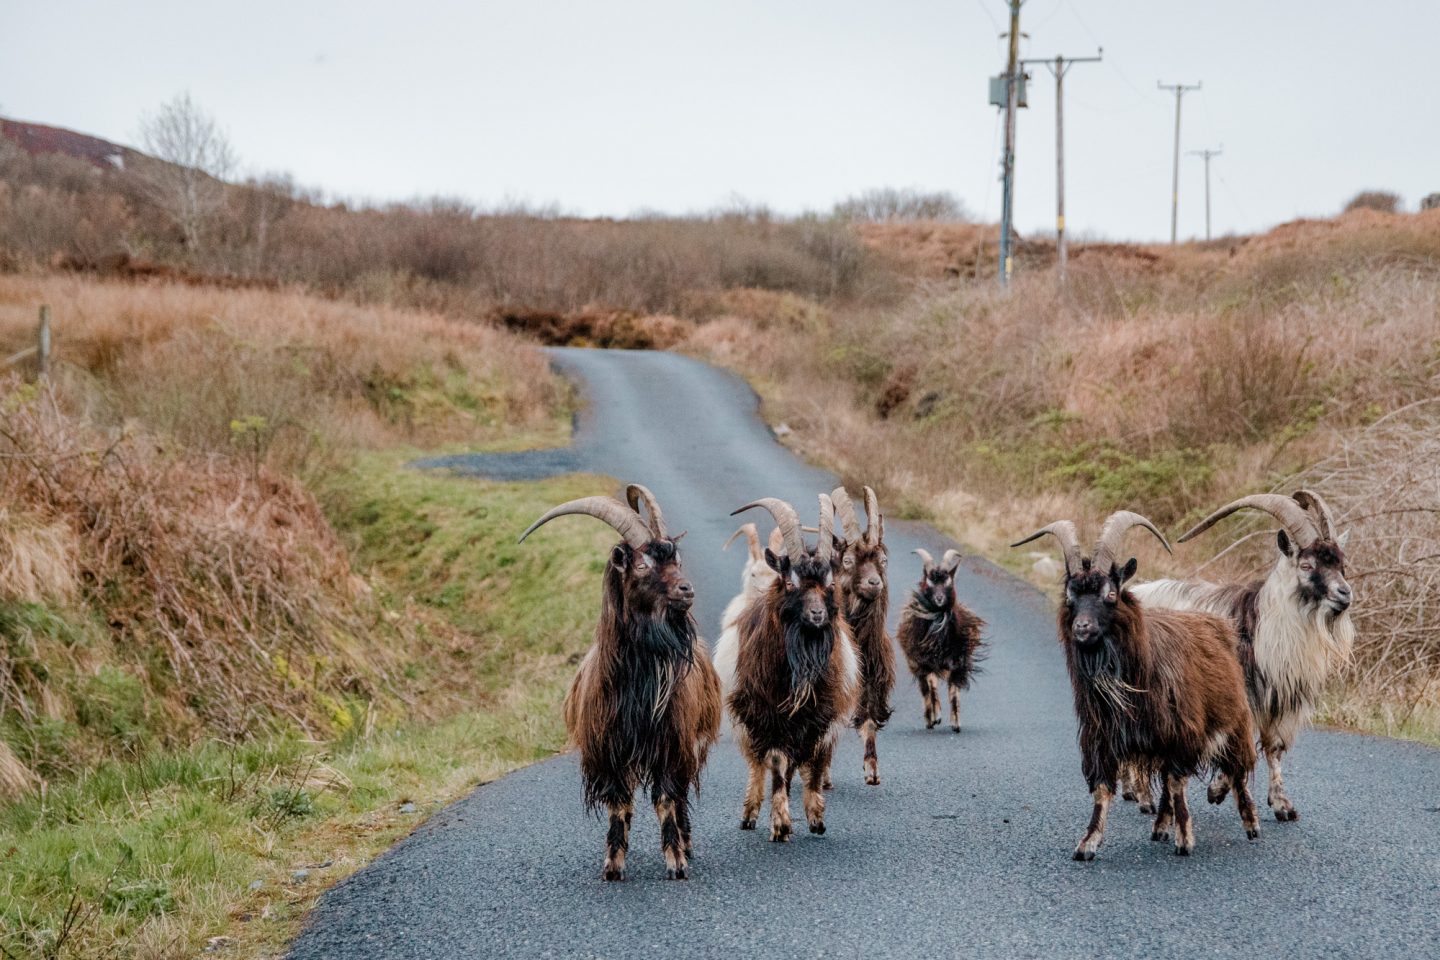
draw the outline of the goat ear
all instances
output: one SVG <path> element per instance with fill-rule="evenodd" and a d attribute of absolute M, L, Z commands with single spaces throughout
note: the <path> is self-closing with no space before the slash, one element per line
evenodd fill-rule
<path fill-rule="evenodd" d="M 624 571 L 630 564 L 632 553 L 632 548 L 627 544 L 622 543 L 616 545 L 612 551 L 611 562 L 617 569 Z"/>
<path fill-rule="evenodd" d="M 789 577 L 790 562 L 789 557 L 783 554 L 778 554 L 767 547 L 764 552 L 765 563 L 784 580 Z"/>
<path fill-rule="evenodd" d="M 1123 567 L 1118 569 L 1119 583 L 1122 585 L 1135 576 L 1138 569 L 1138 560 L 1132 556 Z"/>
<path fill-rule="evenodd" d="M 844 554 L 848 548 L 848 541 L 837 535 L 833 535 L 832 567 L 838 570 L 842 563 Z"/>
<path fill-rule="evenodd" d="M 1290 538 L 1284 530 L 1277 531 L 1277 545 L 1282 554 L 1292 558 L 1296 556 L 1297 552 Z"/>

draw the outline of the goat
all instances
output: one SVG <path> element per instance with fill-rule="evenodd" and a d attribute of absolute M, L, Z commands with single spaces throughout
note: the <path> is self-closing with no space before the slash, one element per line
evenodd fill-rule
<path fill-rule="evenodd" d="M 953 578 L 961 559 L 957 550 L 947 550 L 938 565 L 927 550 L 916 549 L 923 562 L 922 574 L 901 617 L 897 635 L 911 671 L 919 685 L 923 703 L 926 728 L 933 729 L 941 720 L 939 682 L 943 677 L 948 687 L 951 729 L 960 733 L 960 690 L 967 689 L 977 669 L 976 662 L 984 657 L 981 635 L 985 623 L 957 599 Z"/>
<path fill-rule="evenodd" d="M 765 551 L 766 562 L 778 575 L 765 594 L 747 607 L 738 624 L 738 652 L 734 686 L 727 700 L 740 749 L 750 769 L 740 827 L 753 830 L 763 801 L 766 769 L 770 770 L 771 841 L 787 842 L 792 832 L 789 804 L 790 784 L 797 770 L 801 773 L 804 811 L 810 832 L 824 834 L 824 779 L 841 726 L 852 720 L 858 692 L 858 659 L 848 625 L 839 614 L 839 595 L 834 583 L 841 555 L 833 531 L 833 506 L 828 496 L 822 494 L 818 541 L 814 550 L 806 548 L 795 510 L 788 503 L 769 497 L 742 506 L 736 513 L 756 507 L 768 509 L 781 532 L 783 552 Z"/>
<path fill-rule="evenodd" d="M 696 594 L 683 572 L 676 539 L 669 536 L 658 504 L 648 489 L 634 483 L 627 488 L 628 505 L 608 496 L 575 499 L 549 510 L 523 533 L 521 541 L 542 525 L 561 515 L 588 515 L 604 521 L 621 535 L 603 575 L 602 610 L 591 645 L 564 700 L 563 712 L 570 740 L 578 748 L 586 809 L 607 809 L 609 817 L 603 880 L 623 880 L 636 787 L 648 785 L 660 827 L 667 879 L 687 880 L 692 849 L 689 798 L 719 732 L 721 708 L 719 682 L 690 610 Z M 642 500 L 649 515 L 648 524 L 637 509 Z"/>
<path fill-rule="evenodd" d="M 737 537 L 744 535 L 749 554 L 741 573 L 741 590 L 727 605 L 722 615 L 720 634 L 715 646 L 714 661 L 724 691 L 728 691 L 733 684 L 738 647 L 738 621 L 749 604 L 764 594 L 777 575 L 766 563 L 755 524 L 746 522 L 721 547 L 726 550 Z M 778 528 L 771 530 L 768 548 L 777 554 L 783 547 Z"/>
<path fill-rule="evenodd" d="M 1279 554 L 1267 577 L 1245 583 L 1217 584 L 1201 580 L 1158 580 L 1133 587 L 1133 593 L 1149 607 L 1204 612 L 1229 618 L 1238 629 L 1240 661 L 1245 673 L 1249 701 L 1269 770 L 1267 802 L 1279 822 L 1296 820 L 1300 815 L 1286 793 L 1281 762 L 1310 716 L 1334 667 L 1350 658 L 1355 632 L 1349 612 L 1353 594 L 1345 576 L 1344 537 L 1335 538 L 1333 515 L 1321 496 L 1303 489 L 1290 497 L 1274 494 L 1256 494 L 1228 503 L 1182 535 L 1179 542 L 1188 541 L 1229 515 L 1243 509 L 1261 510 L 1273 516 L 1283 527 L 1276 536 Z M 1214 803 L 1222 802 L 1231 783 L 1222 776 L 1212 782 L 1208 798 Z"/>
<path fill-rule="evenodd" d="M 867 485 L 864 489 L 866 526 L 862 534 L 853 503 L 844 487 L 837 487 L 830 495 L 842 524 L 845 542 L 837 584 L 844 599 L 843 615 L 850 628 L 858 654 L 860 682 L 858 704 L 853 720 L 863 745 L 863 769 L 865 784 L 880 784 L 876 738 L 892 714 L 890 699 L 895 679 L 894 651 L 886 626 L 888 610 L 888 551 L 884 543 L 884 522 L 874 490 Z"/>
<path fill-rule="evenodd" d="M 1237 808 L 1248 838 L 1259 838 L 1258 816 L 1247 781 L 1256 759 L 1252 723 L 1236 649 L 1236 632 L 1227 619 L 1209 614 L 1146 609 L 1124 585 L 1138 569 L 1134 557 L 1122 565 L 1116 558 L 1126 531 L 1140 525 L 1169 547 L 1162 534 L 1142 515 L 1120 510 L 1106 519 L 1091 556 L 1083 556 L 1073 521 L 1056 521 L 1016 543 L 1017 547 L 1049 533 L 1061 542 L 1065 566 L 1065 596 L 1058 614 L 1058 631 L 1073 689 L 1083 773 L 1093 796 L 1092 817 L 1073 855 L 1076 860 L 1092 860 L 1103 839 L 1108 811 L 1122 764 L 1161 772 L 1165 783 L 1151 838 L 1167 840 L 1173 824 L 1176 854 L 1189 855 L 1194 847 L 1193 828 L 1185 794 L 1188 778 L 1205 768 L 1216 768 L 1233 781 Z"/>

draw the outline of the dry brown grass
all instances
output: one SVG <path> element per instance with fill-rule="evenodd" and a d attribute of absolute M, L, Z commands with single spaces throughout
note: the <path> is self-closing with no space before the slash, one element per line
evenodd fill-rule
<path fill-rule="evenodd" d="M 889 309 L 836 308 L 807 329 L 746 319 L 741 309 L 699 326 L 684 348 L 749 374 L 766 397 L 768 416 L 793 428 L 787 442 L 857 483 L 872 483 L 902 513 L 933 518 L 983 552 L 1021 563 L 1004 545 L 1019 533 L 1064 515 L 1093 524 L 1118 505 L 1137 508 L 1173 528 L 1237 494 L 1271 489 L 1320 462 L 1316 488 L 1350 505 L 1368 482 L 1392 487 L 1435 457 L 1420 426 L 1389 428 L 1379 436 L 1359 432 L 1386 413 L 1440 394 L 1440 215 L 1404 216 L 1358 211 L 1332 221 L 1298 222 L 1246 241 L 1168 249 L 1080 248 L 1063 291 L 1049 273 L 1023 273 L 1007 294 L 989 283 L 925 281 L 905 304 Z M 1434 630 L 1419 611 L 1435 597 L 1396 594 L 1388 586 L 1369 613 L 1352 684 L 1371 698 L 1388 692 L 1435 702 L 1440 686 L 1416 682 L 1440 676 L 1433 647 L 1416 646 L 1415 634 Z M 1400 553 L 1392 531 L 1357 527 L 1359 569 L 1414 568 L 1413 543 Z M 938 234 L 957 242 L 964 228 L 890 226 L 905 257 L 945 256 Z M 1210 573 L 1240 573 L 1265 562 L 1259 554 L 1238 551 Z M 1187 573 L 1198 564 L 1197 553 L 1186 550 L 1146 571 Z"/>

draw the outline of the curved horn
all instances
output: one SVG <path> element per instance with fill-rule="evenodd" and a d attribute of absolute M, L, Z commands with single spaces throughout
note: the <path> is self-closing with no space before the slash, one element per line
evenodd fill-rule
<path fill-rule="evenodd" d="M 1296 490 L 1292 498 L 1307 510 L 1317 528 L 1320 538 L 1333 541 L 1335 537 L 1334 531 L 1335 525 L 1334 516 L 1328 505 L 1320 495 L 1310 490 Z"/>
<path fill-rule="evenodd" d="M 821 493 L 819 497 L 820 511 L 818 526 L 818 535 L 816 551 L 818 559 L 822 562 L 828 564 L 832 561 L 834 552 L 834 533 L 835 511 L 833 503 L 827 494 Z"/>
<path fill-rule="evenodd" d="M 1067 575 L 1073 576 L 1080 568 L 1082 555 L 1075 524 L 1068 520 L 1059 520 L 1041 528 L 1025 538 L 1012 544 L 1011 548 L 1015 548 L 1035 540 L 1047 534 L 1055 536 L 1061 543 Z"/>
<path fill-rule="evenodd" d="M 858 519 L 853 502 L 843 486 L 834 488 L 830 495 L 840 519 L 845 537 L 848 541 L 854 542 L 860 540 L 861 534 Z"/>
<path fill-rule="evenodd" d="M 592 496 L 566 502 L 549 510 L 524 531 L 517 542 L 522 542 L 534 531 L 551 520 L 564 515 L 584 515 L 593 517 L 606 523 L 616 530 L 632 548 L 641 548 L 652 539 L 651 532 L 637 513 L 616 499 L 606 496 Z"/>
<path fill-rule="evenodd" d="M 1312 544 L 1319 535 L 1318 526 L 1307 511 L 1294 499 L 1276 494 L 1255 494 L 1238 499 L 1220 508 L 1178 538 L 1178 542 L 1185 542 L 1197 536 L 1222 519 L 1242 509 L 1255 509 L 1269 514 L 1282 524 L 1285 529 L 1302 549 Z"/>
<path fill-rule="evenodd" d="M 952 571 L 957 570 L 962 557 L 960 551 L 953 549 L 947 549 L 942 557 L 941 566 Z"/>
<path fill-rule="evenodd" d="M 732 517 L 752 508 L 764 508 L 770 513 L 780 531 L 786 554 L 793 563 L 798 563 L 806 554 L 798 517 L 793 507 L 785 501 L 774 498 L 762 498 L 746 504 L 732 512 Z"/>
<path fill-rule="evenodd" d="M 864 489 L 867 524 L 865 534 L 866 542 L 874 545 L 883 541 L 884 519 L 878 503 L 878 498 L 873 488 L 867 485 Z"/>
<path fill-rule="evenodd" d="M 784 544 L 781 530 L 778 526 L 771 529 L 768 539 L 767 545 L 772 552 L 778 556 L 784 549 Z"/>
<path fill-rule="evenodd" d="M 1142 527 L 1152 533 L 1160 542 L 1168 552 L 1172 552 L 1169 543 L 1159 529 L 1151 521 L 1137 513 L 1123 510 L 1112 513 L 1103 524 L 1100 535 L 1096 543 L 1093 565 L 1095 569 L 1103 573 L 1108 573 L 1120 550 L 1125 534 L 1134 527 Z"/>
<path fill-rule="evenodd" d="M 639 507 L 642 501 L 649 516 L 648 524 L 654 539 L 663 539 L 667 537 L 666 527 L 663 514 L 652 492 L 646 487 L 637 483 L 632 483 L 626 486 L 626 495 L 630 508 L 639 515 L 640 511 Z"/>
<path fill-rule="evenodd" d="M 754 523 L 745 523 L 740 526 L 727 540 L 722 546 L 722 550 L 727 550 L 729 546 L 734 540 L 742 535 L 746 538 L 749 555 L 753 559 L 759 558 L 761 551 L 757 528 Z"/>
<path fill-rule="evenodd" d="M 934 558 L 928 551 L 922 548 L 917 548 L 912 551 L 919 556 L 922 560 L 924 570 L 927 574 L 934 566 Z"/>

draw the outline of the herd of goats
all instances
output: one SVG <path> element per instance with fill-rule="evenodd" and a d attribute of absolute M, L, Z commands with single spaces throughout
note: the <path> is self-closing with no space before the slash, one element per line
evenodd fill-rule
<path fill-rule="evenodd" d="M 845 489 L 821 495 L 818 526 L 804 528 L 790 503 L 767 497 L 735 510 L 766 509 L 775 524 L 764 549 L 754 523 L 740 527 L 749 546 L 740 592 L 726 609 L 713 660 L 690 611 L 696 594 L 653 494 L 631 483 L 625 501 L 602 495 L 573 500 L 547 511 L 519 539 L 560 515 L 587 515 L 602 520 L 621 534 L 604 572 L 602 609 L 595 636 L 563 704 L 566 726 L 579 755 L 587 808 L 609 812 L 603 879 L 624 880 L 635 789 L 650 786 L 669 879 L 686 879 L 691 848 L 690 793 L 719 733 L 723 701 L 749 771 L 740 828 L 754 830 L 769 784 L 771 841 L 785 842 L 793 833 L 788 792 L 798 772 L 808 830 L 822 835 L 832 756 L 842 729 L 853 726 L 862 738 L 864 782 L 880 783 L 876 735 L 888 720 L 895 670 L 887 620 L 889 587 L 883 517 L 873 490 L 865 487 L 865 530 Z M 1195 843 L 1185 791 L 1189 777 L 1211 772 L 1207 799 L 1219 805 L 1231 792 L 1248 838 L 1258 838 L 1259 816 L 1248 786 L 1258 743 L 1269 765 L 1268 804 L 1280 822 L 1299 818 L 1282 779 L 1281 762 L 1314 707 L 1333 664 L 1348 658 L 1354 634 L 1342 544 L 1331 511 L 1319 496 L 1303 489 L 1292 496 L 1257 494 L 1226 504 L 1179 538 L 1186 541 L 1243 508 L 1266 512 L 1279 522 L 1277 556 L 1267 577 L 1237 584 L 1165 579 L 1129 586 L 1138 564 L 1121 551 L 1126 533 L 1139 526 L 1171 548 L 1151 521 L 1129 510 L 1112 513 L 1087 552 L 1072 521 L 1055 521 L 1013 545 L 1052 535 L 1063 549 L 1065 583 L 1057 630 L 1073 689 L 1083 773 L 1093 797 L 1093 814 L 1073 857 L 1091 861 L 1103 839 L 1109 807 L 1117 791 L 1155 817 L 1152 840 L 1174 840 L 1176 854 L 1189 855 Z M 960 691 L 968 686 L 982 651 L 982 622 L 957 598 L 955 576 L 961 557 L 951 549 L 939 560 L 918 549 L 924 567 L 900 618 L 897 639 L 921 690 L 927 729 L 942 721 L 941 682 L 947 686 L 950 728 L 960 732 Z"/>

